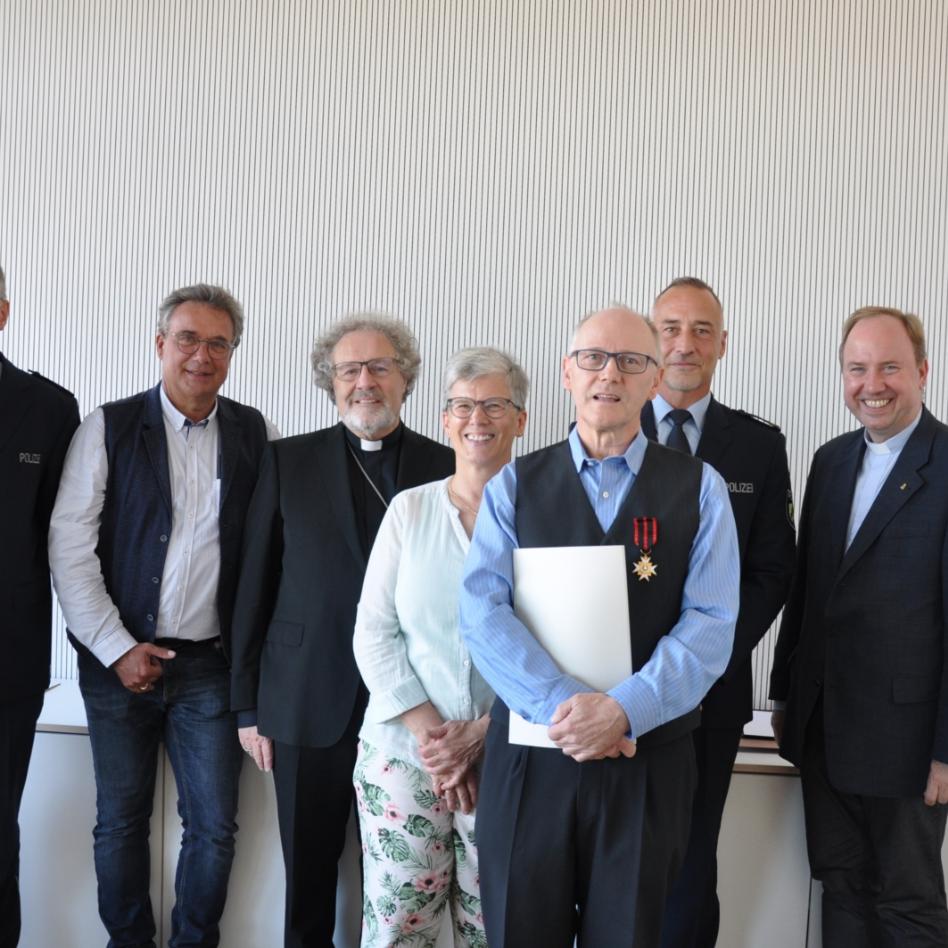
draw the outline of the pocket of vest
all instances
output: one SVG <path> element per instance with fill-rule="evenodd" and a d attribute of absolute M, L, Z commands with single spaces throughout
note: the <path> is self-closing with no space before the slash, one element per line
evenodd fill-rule
<path fill-rule="evenodd" d="M 300 647 L 302 641 L 304 624 L 274 621 L 269 626 L 266 638 L 266 642 L 280 645 Z"/>

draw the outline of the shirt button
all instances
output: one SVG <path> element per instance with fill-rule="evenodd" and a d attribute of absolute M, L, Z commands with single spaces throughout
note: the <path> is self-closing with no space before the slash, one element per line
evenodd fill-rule
<path fill-rule="evenodd" d="M 152 614 L 148 614 L 146 617 L 149 622 L 155 621 L 154 620 L 154 618 Z"/>
<path fill-rule="evenodd" d="M 608 498 L 609 496 L 609 492 L 607 491 L 603 491 L 602 496 L 604 498 Z"/>
<path fill-rule="evenodd" d="M 163 533 L 160 537 L 160 542 L 164 543 L 168 541 L 168 536 L 164 534 Z"/>
<path fill-rule="evenodd" d="M 469 668 L 470 666 L 470 660 L 464 660 L 463 665 L 464 668 Z"/>
<path fill-rule="evenodd" d="M 157 577 L 152 577 L 152 580 L 151 580 L 153 584 L 158 584 L 159 582 L 159 578 Z"/>

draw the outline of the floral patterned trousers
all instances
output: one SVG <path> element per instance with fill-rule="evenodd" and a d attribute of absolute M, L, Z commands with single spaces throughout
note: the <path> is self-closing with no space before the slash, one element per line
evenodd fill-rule
<path fill-rule="evenodd" d="M 354 775 L 363 850 L 364 878 L 362 948 L 394 948 L 400 946 L 435 948 L 445 911 L 450 904 L 454 925 L 456 946 L 486 948 L 479 893 L 478 867 L 474 836 L 474 814 L 451 813 L 433 790 L 430 776 L 412 762 L 386 755 L 382 750 L 361 740 Z"/>

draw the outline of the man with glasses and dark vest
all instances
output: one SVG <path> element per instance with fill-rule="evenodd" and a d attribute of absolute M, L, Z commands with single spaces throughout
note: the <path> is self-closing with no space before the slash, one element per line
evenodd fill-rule
<path fill-rule="evenodd" d="M 50 672 L 52 600 L 47 555 L 47 531 L 66 451 L 79 421 L 77 402 L 71 394 L 38 374 L 21 371 L 0 353 L 0 639 L 5 657 L 0 669 L 0 948 L 15 948 L 19 940 L 21 919 L 18 882 L 19 846 L 18 813 L 32 751 L 36 723 L 41 710 Z M 0 268 L 0 331 L 6 328 L 10 311 L 4 272 Z"/>
<path fill-rule="evenodd" d="M 160 305 L 156 341 L 162 381 L 152 389 L 96 409 L 80 425 L 67 457 L 50 529 L 50 562 L 57 591 L 78 656 L 79 682 L 86 710 L 96 778 L 97 806 L 94 846 L 100 914 L 113 946 L 153 946 L 156 928 L 149 896 L 149 829 L 160 744 L 164 742 L 177 783 L 183 838 L 177 866 L 170 946 L 216 946 L 233 856 L 241 752 L 229 703 L 229 640 L 245 515 L 267 439 L 278 435 L 258 411 L 218 395 L 243 331 L 243 308 L 225 289 L 202 284 L 173 291 Z"/>
<path fill-rule="evenodd" d="M 720 301 L 710 286 L 697 278 L 685 277 L 674 280 L 657 296 L 652 310 L 665 370 L 656 397 L 644 406 L 641 419 L 643 432 L 651 439 L 698 457 L 714 467 L 727 483 L 736 523 L 741 561 L 741 598 L 733 651 L 724 674 L 702 699 L 701 726 L 693 732 L 698 774 L 689 843 L 683 867 L 669 896 L 662 935 L 661 948 L 713 948 L 717 940 L 720 912 L 717 894 L 717 845 L 726 798 L 744 724 L 753 717 L 751 653 L 777 616 L 787 597 L 794 564 L 795 541 L 789 473 L 784 436 L 775 425 L 721 404 L 710 394 L 714 370 L 726 351 L 727 338 Z"/>
<path fill-rule="evenodd" d="M 333 427 L 276 442 L 268 449 L 247 519 L 247 539 L 234 624 L 232 706 L 238 713 L 241 743 L 262 770 L 273 770 L 286 876 L 285 947 L 332 946 L 338 861 L 344 848 L 346 827 L 354 797 L 352 774 L 367 695 L 353 657 L 352 637 L 367 559 L 388 504 L 398 491 L 448 476 L 454 469 L 453 451 L 406 428 L 399 417 L 404 399 L 412 391 L 421 361 L 414 336 L 403 322 L 369 312 L 342 318 L 317 339 L 311 357 L 315 381 L 335 402 L 341 422 Z"/>
<path fill-rule="evenodd" d="M 488 943 L 494 948 L 570 948 L 575 937 L 583 948 L 658 946 L 665 899 L 685 852 L 695 781 L 692 731 L 698 723 L 698 704 L 730 657 L 738 601 L 739 563 L 735 526 L 724 481 L 706 463 L 648 441 L 640 429 L 640 409 L 657 392 L 662 373 L 654 329 L 646 318 L 619 306 L 585 317 L 562 364 L 563 383 L 575 402 L 577 424 L 565 441 L 522 458 L 504 468 L 486 487 L 465 571 L 460 606 L 462 632 L 481 673 L 498 695 L 487 736 L 477 824 L 481 889 Z M 593 546 L 603 544 L 625 546 L 633 673 L 605 694 L 562 672 L 512 611 L 512 550 L 529 547 Z M 515 745 L 508 742 L 508 707 L 530 722 L 544 724 L 559 750 Z M 653 569 L 641 568 L 645 552 Z M 576 633 L 596 636 L 595 627 Z"/>

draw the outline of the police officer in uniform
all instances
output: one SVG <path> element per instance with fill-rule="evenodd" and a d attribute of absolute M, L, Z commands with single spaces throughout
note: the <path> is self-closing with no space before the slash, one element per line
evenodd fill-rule
<path fill-rule="evenodd" d="M 738 532 L 741 561 L 740 607 L 732 655 L 725 672 L 702 702 L 702 724 L 694 733 L 699 782 L 694 804 L 691 833 L 684 864 L 668 899 L 663 929 L 662 948 L 711 948 L 716 942 L 719 923 L 716 849 L 731 774 L 744 724 L 752 718 L 751 652 L 777 616 L 787 597 L 794 561 L 795 543 L 789 473 L 784 437 L 776 426 L 745 412 L 722 405 L 711 396 L 712 379 L 718 360 L 725 355 L 727 339 L 721 304 L 712 288 L 700 279 L 685 277 L 675 280 L 656 297 L 652 313 L 664 362 L 664 375 L 656 398 L 644 405 L 641 427 L 648 437 L 697 456 L 714 467 L 727 483 Z"/>
<path fill-rule="evenodd" d="M 35 727 L 49 680 L 51 612 L 52 608 L 47 549 L 47 530 L 66 451 L 79 421 L 77 404 L 72 394 L 35 373 L 22 372 L 0 353 L 0 643 L 5 659 L 0 665 L 0 948 L 15 948 L 21 931 L 18 880 L 19 831 L 17 817 L 33 744 Z M 10 312 L 4 274 L 0 268 L 0 330 L 5 328 Z"/>

